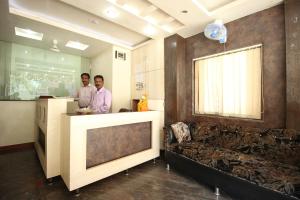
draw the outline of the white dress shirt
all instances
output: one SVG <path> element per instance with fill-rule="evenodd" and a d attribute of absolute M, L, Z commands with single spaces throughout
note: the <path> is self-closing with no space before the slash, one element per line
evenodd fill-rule
<path fill-rule="evenodd" d="M 92 96 L 95 90 L 96 90 L 95 86 L 93 86 L 89 84 L 88 86 L 83 86 L 79 89 L 78 93 L 79 101 L 78 103 L 80 108 L 88 107 L 90 105 L 92 98 Z"/>

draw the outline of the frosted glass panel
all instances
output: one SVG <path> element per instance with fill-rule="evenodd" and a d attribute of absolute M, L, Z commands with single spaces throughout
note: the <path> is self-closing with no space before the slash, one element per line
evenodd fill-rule
<path fill-rule="evenodd" d="M 67 54 L 54 52 L 42 49 L 15 44 L 13 43 L 10 48 L 1 47 L 0 49 L 6 49 L 6 52 L 11 50 L 11 53 L 0 53 L 0 59 L 11 60 L 4 63 L 0 62 L 0 70 L 5 69 L 9 72 L 2 90 L 1 99 L 22 100 L 31 100 L 41 95 L 64 96 L 73 96 L 78 88 L 80 87 L 80 74 L 83 72 L 88 72 L 89 66 L 89 59 Z M 1 42 L 0 45 L 2 46 L 9 44 Z M 2 85 L 2 79 L 1 81 L 1 87 Z"/>

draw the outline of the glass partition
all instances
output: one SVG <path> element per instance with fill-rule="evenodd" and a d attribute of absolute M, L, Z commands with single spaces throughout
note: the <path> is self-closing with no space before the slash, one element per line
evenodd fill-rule
<path fill-rule="evenodd" d="M 60 53 L 22 45 L 0 41 L 0 100 L 31 100 L 35 99 L 41 95 L 62 96 L 73 96 L 76 94 L 76 90 L 80 87 L 80 74 L 83 72 L 89 72 L 89 68 L 90 62 L 88 58 L 68 54 Z"/>

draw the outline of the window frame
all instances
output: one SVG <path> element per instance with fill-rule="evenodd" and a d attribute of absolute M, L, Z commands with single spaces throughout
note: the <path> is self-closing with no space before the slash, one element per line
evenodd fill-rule
<path fill-rule="evenodd" d="M 206 55 L 196 58 L 192 59 L 192 116 L 195 117 L 208 117 L 208 118 L 235 119 L 249 121 L 260 122 L 264 122 L 264 71 L 264 64 L 263 53 L 264 49 L 263 46 L 265 46 L 261 43 L 253 45 L 234 49 L 218 53 Z M 195 98 L 195 69 L 195 65 L 196 61 L 203 59 L 220 56 L 233 53 L 239 52 L 250 49 L 256 48 L 260 46 L 261 57 L 260 55 L 261 63 L 261 118 L 259 119 L 250 118 L 233 116 L 226 116 L 215 114 L 200 113 L 196 113 L 195 109 L 196 105 Z"/>

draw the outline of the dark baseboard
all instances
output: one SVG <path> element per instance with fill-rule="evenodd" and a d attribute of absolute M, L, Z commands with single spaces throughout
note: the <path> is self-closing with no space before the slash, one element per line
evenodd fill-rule
<path fill-rule="evenodd" d="M 31 149 L 35 148 L 34 147 L 34 143 L 32 142 L 28 143 L 26 143 L 13 145 L 5 146 L 0 146 L 0 154 L 15 152 L 20 151 Z"/>

